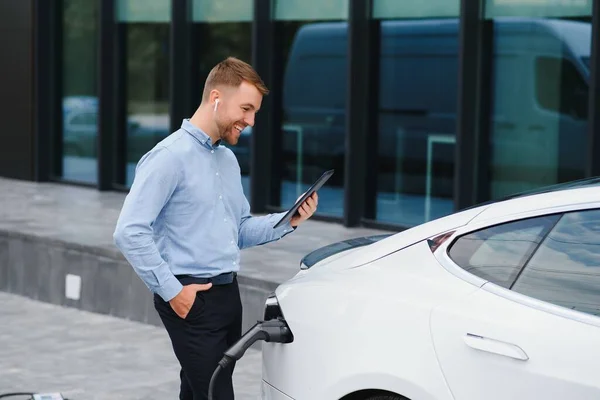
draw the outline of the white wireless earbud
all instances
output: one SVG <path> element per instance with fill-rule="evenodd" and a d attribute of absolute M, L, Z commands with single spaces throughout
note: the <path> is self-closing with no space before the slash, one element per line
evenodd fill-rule
<path fill-rule="evenodd" d="M 219 103 L 219 99 L 216 99 L 214 109 L 215 113 L 217 111 L 218 103 Z"/>

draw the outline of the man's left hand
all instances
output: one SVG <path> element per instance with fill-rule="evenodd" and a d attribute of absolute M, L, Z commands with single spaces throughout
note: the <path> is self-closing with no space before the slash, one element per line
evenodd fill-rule
<path fill-rule="evenodd" d="M 291 226 L 295 228 L 300 224 L 312 216 L 315 212 L 317 208 L 318 202 L 318 196 L 316 191 L 311 196 L 306 199 L 298 209 L 297 214 L 293 216 L 290 222 Z"/>

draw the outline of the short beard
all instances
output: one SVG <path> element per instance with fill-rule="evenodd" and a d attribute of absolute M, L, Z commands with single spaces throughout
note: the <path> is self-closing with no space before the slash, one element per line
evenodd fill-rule
<path fill-rule="evenodd" d="M 222 142 L 224 142 L 230 145 L 236 145 L 238 141 L 236 140 L 234 138 L 234 133 L 232 133 L 235 128 L 234 129 L 235 122 L 222 129 L 219 126 L 219 136 Z"/>
<path fill-rule="evenodd" d="M 227 135 L 227 130 L 231 128 L 231 124 L 229 127 L 225 126 L 218 121 L 216 121 L 217 129 L 219 136 L 220 140 L 222 141 L 226 141 L 225 139 Z"/>

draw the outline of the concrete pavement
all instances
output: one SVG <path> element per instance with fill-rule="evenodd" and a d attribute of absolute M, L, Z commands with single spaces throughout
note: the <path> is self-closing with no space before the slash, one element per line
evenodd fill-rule
<path fill-rule="evenodd" d="M 0 178 L 0 394 L 15 391 L 61 392 L 72 400 L 94 399 L 155 399 L 178 398 L 179 368 L 166 333 L 152 305 L 152 296 L 113 244 L 112 233 L 126 194 L 52 183 L 36 183 Z M 343 227 L 339 224 L 310 220 L 280 241 L 242 251 L 241 270 L 238 277 L 244 310 L 245 329 L 262 317 L 265 297 L 282 282 L 296 274 L 301 259 L 305 254 L 328 244 L 356 237 L 386 233 L 379 230 Z M 256 399 L 260 386 L 260 351 L 251 349 L 237 365 L 234 380 L 237 399 Z M 79 278 L 79 287 L 75 297 L 66 282 L 71 278 Z"/>
<path fill-rule="evenodd" d="M 126 193 L 102 192 L 95 189 L 52 183 L 37 183 L 0 178 L 0 291 L 24 295 L 30 298 L 156 325 L 160 325 L 148 290 L 114 245 L 112 235 Z M 310 220 L 281 240 L 241 251 L 241 270 L 238 277 L 244 309 L 244 327 L 248 328 L 261 318 L 265 299 L 279 284 L 297 273 L 300 261 L 304 255 L 325 245 L 352 238 L 385 233 L 379 230 L 360 228 L 347 228 L 339 224 Z M 67 282 L 76 282 L 74 296 L 67 296 Z"/>
<path fill-rule="evenodd" d="M 113 317 L 36 301 L 20 296 L 0 292 L 0 394 L 18 391 L 60 392 L 71 400 L 99 400 L 174 399 L 178 397 L 179 377 L 179 366 L 173 352 L 166 332 L 163 328 Z M 237 364 L 233 377 L 237 400 L 256 400 L 260 392 L 261 368 L 261 351 L 250 349 Z"/>

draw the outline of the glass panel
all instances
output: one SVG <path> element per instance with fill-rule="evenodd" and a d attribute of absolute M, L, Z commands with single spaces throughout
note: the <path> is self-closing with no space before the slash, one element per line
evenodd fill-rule
<path fill-rule="evenodd" d="M 63 0 L 63 44 L 62 77 L 63 145 L 62 164 L 63 178 L 69 180 L 88 183 L 97 183 L 97 145 L 98 127 L 97 123 L 98 103 L 97 80 L 98 72 L 97 68 L 98 40 L 98 2 L 91 2 L 87 0 Z"/>
<path fill-rule="evenodd" d="M 449 255 L 457 265 L 476 276 L 508 289 L 547 233 L 561 216 L 557 215 L 549 216 L 524 220 L 496 226 L 468 234 L 458 239 L 449 250 Z"/>
<path fill-rule="evenodd" d="M 406 226 L 413 226 L 453 212 L 453 185 L 457 98 L 458 54 L 458 18 L 438 19 L 439 14 L 457 14 L 459 1 L 445 2 L 446 8 L 431 10 L 426 2 L 418 3 L 375 1 L 373 5 L 378 17 L 401 16 L 405 11 L 409 16 L 430 14 L 430 18 L 385 20 L 379 22 L 379 66 L 378 83 L 379 87 L 378 110 L 376 219 Z"/>
<path fill-rule="evenodd" d="M 124 26 L 125 38 L 125 59 L 119 61 L 126 63 L 126 85 L 127 101 L 126 112 L 127 116 L 126 125 L 127 138 L 126 145 L 126 185 L 130 186 L 133 181 L 136 164 L 142 156 L 170 133 L 169 102 L 169 42 L 170 0 L 135 0 L 119 0 L 117 10 L 127 9 L 127 13 L 122 14 L 119 20 Z"/>
<path fill-rule="evenodd" d="M 422 18 L 443 17 L 458 17 L 460 13 L 460 2 L 451 0 L 430 0 L 421 2 L 390 0 L 374 0 L 373 5 L 373 18 L 378 19 Z"/>
<path fill-rule="evenodd" d="M 535 60 L 536 88 L 536 99 L 538 103 L 543 109 L 556 113 L 570 115 L 574 118 L 581 120 L 586 120 L 588 115 L 587 101 L 588 91 L 587 83 L 583 79 L 573 64 L 563 59 L 552 57 L 540 57 Z M 563 85 L 567 89 L 563 90 L 552 81 L 558 76 Z"/>
<path fill-rule="evenodd" d="M 126 22 L 130 23 L 137 22 L 141 22 L 145 23 L 152 22 L 161 22 L 166 23 L 170 22 L 171 8 L 171 0 L 117 0 L 116 6 L 117 20 L 119 22 Z"/>
<path fill-rule="evenodd" d="M 558 17 L 570 17 L 591 16 L 593 0 L 498 0 L 486 0 L 485 5 L 485 18 L 492 18 L 506 16 Z"/>
<path fill-rule="evenodd" d="M 493 44 L 492 111 L 490 133 L 491 146 L 490 171 L 490 192 L 493 199 L 553 184 L 579 179 L 585 177 L 589 69 L 582 58 L 590 56 L 591 40 L 591 28 L 590 17 L 580 21 L 521 17 L 493 19 Z"/>
<path fill-rule="evenodd" d="M 218 0 L 194 0 L 194 25 L 196 40 L 200 45 L 198 49 L 200 70 L 198 70 L 201 84 L 203 85 L 210 71 L 216 64 L 230 56 L 240 59 L 248 63 L 252 62 L 252 26 L 253 14 L 252 1 L 240 0 L 225 2 Z M 251 138 L 252 128 L 248 127 L 242 131 L 237 145 L 230 147 L 236 156 L 240 165 L 242 177 L 242 185 L 246 196 L 250 197 L 250 180 L 251 176 L 250 165 Z M 201 98 L 202 86 L 198 91 L 198 97 Z M 210 42 L 208 46 L 202 45 Z"/>
<path fill-rule="evenodd" d="M 274 0 L 274 15 L 276 20 L 300 21 L 305 20 L 345 20 L 348 16 L 348 0 L 329 0 L 325 1 L 317 0 Z"/>
<path fill-rule="evenodd" d="M 590 57 L 582 57 L 582 60 L 589 70 L 591 68 L 590 59 Z"/>
<path fill-rule="evenodd" d="M 281 43 L 280 52 L 284 68 L 281 85 L 283 98 L 282 106 L 283 122 L 281 129 L 282 154 L 282 164 L 278 169 L 281 174 L 281 203 L 275 205 L 288 209 L 302 193 L 326 170 L 335 168 L 335 174 L 319 192 L 319 214 L 342 216 L 344 197 L 344 169 L 347 68 L 347 26 L 346 22 L 321 21 L 326 18 L 345 19 L 348 1 L 325 2 L 319 1 L 284 1 L 275 2 L 277 17 L 287 21 L 276 21 L 276 31 Z"/>
<path fill-rule="evenodd" d="M 254 1 L 246 0 L 230 0 L 226 1 L 210 0 L 193 0 L 193 22 L 252 22 L 253 18 L 253 9 Z"/>
<path fill-rule="evenodd" d="M 571 309 L 595 315 L 600 315 L 600 210 L 591 210 L 566 214 L 547 237 L 519 277 L 512 290 L 545 301 Z"/>
<path fill-rule="evenodd" d="M 575 188 L 578 188 L 590 186 L 600 186 L 600 177 L 592 177 L 563 183 L 559 183 L 554 185 L 546 186 L 538 188 L 528 191 L 521 192 L 512 196 L 508 196 L 503 198 L 503 200 L 508 199 L 521 197 L 534 194 L 547 193 L 564 190 Z"/>

